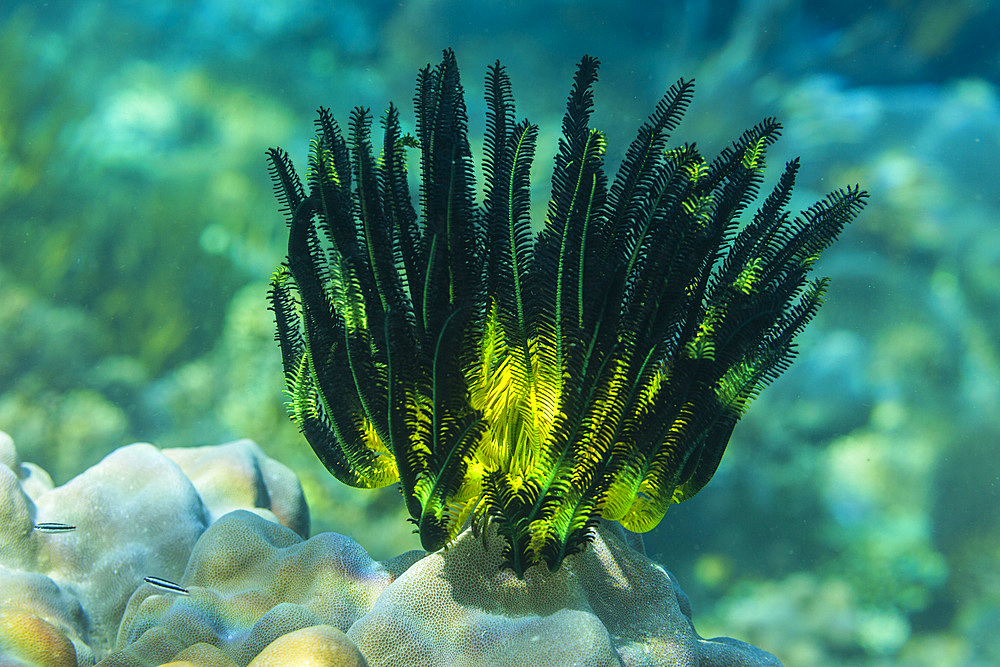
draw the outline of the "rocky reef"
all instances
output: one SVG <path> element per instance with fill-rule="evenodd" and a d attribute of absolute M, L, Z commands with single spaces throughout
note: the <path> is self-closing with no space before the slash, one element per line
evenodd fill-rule
<path fill-rule="evenodd" d="M 541 565 L 529 569 L 521 580 L 504 568 L 496 534 L 474 535 L 468 530 L 439 552 L 412 551 L 378 562 L 349 537 L 327 532 L 309 537 L 309 512 L 294 474 L 247 440 L 217 446 L 162 450 L 145 443 L 118 448 L 95 466 L 57 488 L 43 469 L 20 460 L 10 436 L 0 434 L 0 662 L 4 665 L 253 665 L 298 664 L 399 665 L 780 665 L 776 657 L 733 638 L 702 639 L 693 627 L 689 602 L 670 573 L 630 547 L 610 523 L 602 524 L 593 543 L 551 573 Z"/>

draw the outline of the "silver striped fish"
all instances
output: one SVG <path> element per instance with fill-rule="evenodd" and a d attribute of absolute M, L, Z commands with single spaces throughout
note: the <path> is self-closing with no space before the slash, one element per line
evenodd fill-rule
<path fill-rule="evenodd" d="M 178 584 L 162 578 L 154 576 L 148 576 L 143 579 L 147 583 L 161 589 L 182 595 L 189 595 L 189 590 L 183 587 Z"/>
<path fill-rule="evenodd" d="M 41 522 L 33 525 L 33 529 L 39 532 L 46 533 L 60 533 L 74 531 L 76 526 L 58 522 Z"/>

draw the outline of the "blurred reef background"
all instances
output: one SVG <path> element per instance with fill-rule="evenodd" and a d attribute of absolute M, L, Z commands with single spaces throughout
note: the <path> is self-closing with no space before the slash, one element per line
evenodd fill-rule
<path fill-rule="evenodd" d="M 793 207 L 805 207 L 833 188 L 860 182 L 872 195 L 869 207 L 822 260 L 818 273 L 835 278 L 825 306 L 801 338 L 799 359 L 753 406 L 734 434 L 718 474 L 697 498 L 673 508 L 646 540 L 648 552 L 677 575 L 699 611 L 694 620 L 704 636 L 727 635 L 764 647 L 790 665 L 1000 665 L 1000 279 L 1000 47 L 1000 5 L 984 0 L 829 3 L 752 0 L 613 3 L 590 0 L 532 2 L 212 0 L 197 3 L 58 0 L 49 3 L 9 2 L 0 6 L 0 428 L 13 436 L 23 459 L 41 464 L 60 484 L 123 444 L 144 440 L 162 447 L 214 444 L 245 436 L 297 472 L 305 488 L 315 532 L 331 530 L 353 536 L 377 559 L 416 547 L 397 491 L 365 492 L 342 487 L 328 474 L 284 414 L 281 363 L 265 298 L 269 273 L 285 254 L 286 232 L 266 173 L 264 149 L 283 145 L 303 167 L 316 106 L 330 106 L 343 125 L 356 103 L 380 112 L 393 99 L 412 130 L 410 103 L 416 70 L 453 46 L 462 69 L 473 136 L 482 135 L 484 69 L 498 57 L 507 65 L 520 111 L 541 126 L 533 203 L 543 213 L 559 124 L 575 63 L 584 52 L 602 58 L 594 118 L 609 138 L 609 165 L 614 165 L 664 90 L 680 76 L 697 78 L 695 99 L 675 139 L 694 140 L 711 156 L 763 116 L 777 115 L 787 130 L 770 157 L 772 172 L 796 154 L 804 159 Z"/>

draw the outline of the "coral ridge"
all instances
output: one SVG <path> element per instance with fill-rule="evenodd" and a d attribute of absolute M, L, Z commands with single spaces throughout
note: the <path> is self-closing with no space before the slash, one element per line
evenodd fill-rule
<path fill-rule="evenodd" d="M 610 524 L 601 524 L 589 549 L 566 558 L 555 572 L 536 564 L 519 577 L 503 565 L 502 543 L 494 526 L 484 535 L 465 530 L 444 549 L 431 553 L 412 551 L 378 562 L 349 537 L 325 532 L 305 539 L 308 512 L 293 474 L 248 441 L 182 450 L 160 450 L 146 443 L 123 447 L 63 486 L 40 491 L 35 484 L 45 473 L 19 461 L 11 440 L 0 433 L 0 512 L 0 652 L 5 664 L 135 666 L 162 665 L 262 666 L 287 664 L 399 666 L 506 665 L 698 665 L 702 667 L 779 665 L 773 656 L 734 639 L 701 639 L 693 628 L 688 601 L 670 574 L 628 545 Z M 73 529 L 48 533 L 33 526 L 70 521 Z"/>

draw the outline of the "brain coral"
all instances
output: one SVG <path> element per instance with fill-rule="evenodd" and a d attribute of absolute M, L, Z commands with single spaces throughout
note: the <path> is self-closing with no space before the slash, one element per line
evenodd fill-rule
<path fill-rule="evenodd" d="M 374 562 L 358 544 L 340 534 L 324 533 L 303 541 L 295 532 L 243 510 L 226 515 L 206 531 L 195 547 L 180 583 L 190 594 L 178 596 L 147 585 L 136 591 L 125 610 L 117 642 L 119 650 L 104 662 L 108 665 L 150 665 L 177 659 L 178 652 L 200 642 L 214 645 L 235 664 L 247 665 L 280 636 L 323 624 L 336 630 L 337 644 L 358 651 L 342 634 L 372 607 L 379 594 L 423 552 L 411 552 L 382 563 Z M 324 645 L 329 642 L 331 633 L 322 629 L 298 637 L 312 637 Z M 270 654 L 279 648 L 269 647 Z"/>
<path fill-rule="evenodd" d="M 373 609 L 347 631 L 372 665 L 396 666 L 411 665 L 685 665 L 707 667 L 780 664 L 771 654 L 729 638 L 706 640 L 698 636 L 691 622 L 688 600 L 669 573 L 626 544 L 604 523 L 587 551 L 567 557 L 562 567 L 552 574 L 541 565 L 530 568 L 522 581 L 502 565 L 502 545 L 494 532 L 484 541 L 465 531 L 448 549 L 431 554 L 412 566 L 378 598 Z"/>
<path fill-rule="evenodd" d="M 431 554 L 413 551 L 379 563 L 348 537 L 324 532 L 308 539 L 308 513 L 294 475 L 247 440 L 214 447 L 162 451 L 146 443 L 123 447 L 65 485 L 55 488 L 42 469 L 20 461 L 9 437 L 0 435 L 0 665 L 68 665 L 142 666 L 385 665 L 699 665 L 703 667 L 781 664 L 771 655 L 731 638 L 704 640 L 694 630 L 686 597 L 668 572 L 629 547 L 608 523 L 601 526 L 590 549 L 567 558 L 555 573 L 536 565 L 520 579 L 502 567 L 502 550 L 495 532 L 477 536 L 466 530 L 445 549 Z M 158 576 L 181 584 L 179 593 L 143 582 L 145 576 Z M 47 532 L 34 527 L 44 522 L 71 524 L 76 530 Z"/>
<path fill-rule="evenodd" d="M 38 466 L 21 462 L 10 436 L 0 432 L 0 655 L 36 665 L 36 653 L 68 656 L 64 662 L 53 659 L 49 664 L 91 664 L 114 644 L 126 602 L 147 575 L 179 578 L 199 537 L 216 516 L 237 507 L 246 508 L 307 534 L 309 519 L 302 492 L 293 473 L 269 458 L 252 442 L 242 441 L 219 446 L 161 451 L 150 444 L 135 444 L 117 449 L 93 467 L 58 488 Z M 75 526 L 75 530 L 48 532 L 33 527 L 47 522 Z"/>
<path fill-rule="evenodd" d="M 554 574 L 536 565 L 521 580 L 501 567 L 503 551 L 494 532 L 485 540 L 466 531 L 447 549 L 433 553 L 411 552 L 385 562 L 372 561 L 360 546 L 339 534 L 321 534 L 304 541 L 291 531 L 246 512 L 232 512 L 210 527 L 196 545 L 181 582 L 190 594 L 178 595 L 143 586 L 131 599 L 122 622 L 117 651 L 102 664 L 124 667 L 159 664 L 183 659 L 185 651 L 207 644 L 225 655 L 227 665 L 259 664 L 286 644 L 317 651 L 358 651 L 371 666 L 500 665 L 699 665 L 703 667 L 780 664 L 772 655 L 729 638 L 704 640 L 694 631 L 686 598 L 666 571 L 630 548 L 608 528 L 602 528 L 591 549 L 569 558 Z"/>

